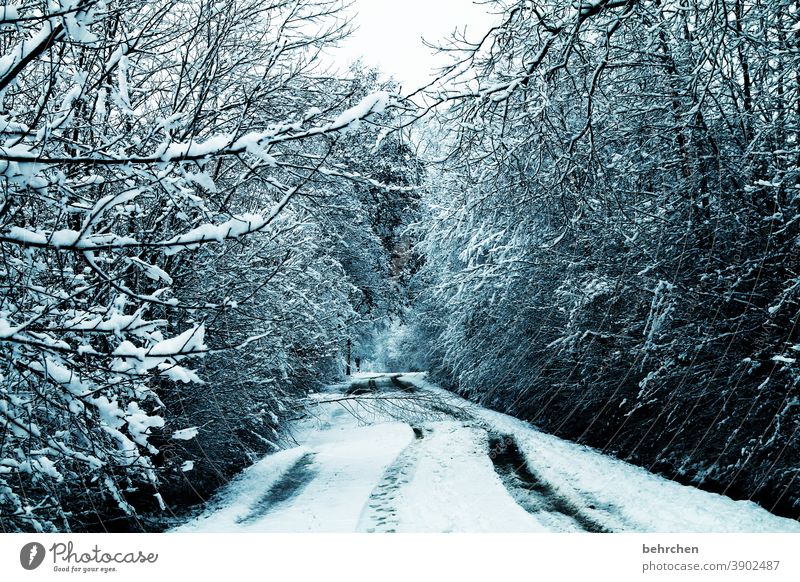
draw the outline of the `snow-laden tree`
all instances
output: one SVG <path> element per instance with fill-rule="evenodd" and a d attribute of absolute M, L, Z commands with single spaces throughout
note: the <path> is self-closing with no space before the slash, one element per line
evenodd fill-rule
<path fill-rule="evenodd" d="M 348 283 L 339 281 L 343 269 L 318 241 L 321 223 L 308 219 L 321 181 L 362 179 L 328 163 L 342 133 L 370 120 L 395 102 L 388 92 L 375 92 L 346 107 L 347 94 L 332 92 L 315 69 L 318 51 L 347 32 L 339 1 L 184 0 L 138 1 L 62 0 L 58 2 L 28 2 L 0 7 L 0 279 L 0 517 L 3 531 L 100 527 L 111 500 L 122 514 L 135 515 L 135 505 L 164 502 L 157 490 L 160 451 L 197 435 L 196 426 L 165 426 L 165 416 L 181 399 L 165 403 L 159 391 L 176 398 L 184 385 L 199 395 L 207 385 L 187 359 L 243 350 L 284 330 L 264 346 L 275 360 L 273 369 L 289 375 L 288 366 L 304 360 L 281 355 L 315 346 L 321 332 L 329 343 L 338 323 L 330 314 L 350 309 Z M 228 345 L 206 334 L 228 318 L 239 318 Z M 251 334 L 245 318 L 273 322 Z M 263 289 L 270 289 L 271 304 L 258 306 Z M 234 356 L 228 365 L 242 365 Z"/>
<path fill-rule="evenodd" d="M 197 309 L 191 316 L 205 322 L 210 347 L 241 346 L 234 350 L 224 350 L 204 358 L 197 373 L 207 382 L 200 392 L 185 384 L 170 383 L 158 392 L 180 406 L 171 406 L 169 422 L 203 426 L 195 440 L 158 447 L 174 460 L 172 470 L 182 476 L 159 489 L 168 501 L 187 496 L 196 499 L 238 470 L 253 456 L 285 444 L 280 421 L 300 416 L 297 400 L 347 371 L 349 352 L 351 371 L 364 353 L 364 335 L 396 309 L 398 287 L 390 280 L 393 243 L 380 235 L 389 215 L 400 218 L 406 206 L 415 204 L 414 157 L 399 143 L 397 135 L 385 135 L 384 128 L 394 122 L 392 111 L 372 115 L 368 123 L 355 124 L 332 139 L 294 149 L 292 167 L 284 149 L 283 168 L 311 167 L 325 158 L 325 165 L 310 179 L 308 189 L 281 213 L 274 233 L 260 233 L 224 246 L 207 246 L 179 271 L 172 271 L 178 296 L 192 304 L 206 300 L 227 305 L 224 310 Z M 391 90 L 391 86 L 377 82 L 375 74 L 354 70 L 345 78 L 325 78 L 325 95 L 318 98 L 323 108 L 347 110 L 377 91 Z M 259 187 L 238 198 L 248 204 L 259 197 Z M 190 473 L 180 469 L 187 460 L 193 461 Z"/>
<path fill-rule="evenodd" d="M 798 397 L 798 218 L 800 97 L 799 8 L 795 2 L 737 0 L 544 2 L 496 2 L 498 24 L 465 50 L 443 79 L 446 90 L 428 96 L 437 109 L 441 165 L 430 181 L 427 216 L 421 228 L 425 261 L 416 325 L 429 347 L 429 362 L 445 378 L 473 396 L 526 417 L 554 431 L 601 447 L 666 473 L 798 515 Z"/>

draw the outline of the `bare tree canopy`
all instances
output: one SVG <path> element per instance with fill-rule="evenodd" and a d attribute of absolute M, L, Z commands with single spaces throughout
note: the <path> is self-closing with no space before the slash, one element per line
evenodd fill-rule
<path fill-rule="evenodd" d="M 291 445 L 291 424 L 320 403 L 313 391 L 367 368 L 419 370 L 462 396 L 674 479 L 759 504 L 786 517 L 800 517 L 800 330 L 800 208 L 800 0 L 489 0 L 496 23 L 470 42 L 460 33 L 440 44 L 451 63 L 425 88 L 404 96 L 396 83 L 361 65 L 333 74 L 325 53 L 350 34 L 351 14 L 347 0 L 21 0 L 0 7 L 0 515 L 2 531 L 158 530 L 166 528 L 255 459 Z M 390 400 L 340 395 L 325 401 L 414 415 L 430 403 L 396 384 Z"/>

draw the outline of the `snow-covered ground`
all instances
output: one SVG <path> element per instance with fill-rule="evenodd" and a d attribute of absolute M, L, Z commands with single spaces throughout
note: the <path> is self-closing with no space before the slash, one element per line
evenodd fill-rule
<path fill-rule="evenodd" d="M 176 531 L 219 532 L 248 531 L 255 532 L 539 532 L 544 531 L 651 532 L 800 532 L 800 522 L 774 516 L 752 502 L 737 501 L 667 480 L 593 450 L 544 434 L 518 419 L 473 405 L 425 381 L 424 374 L 359 374 L 348 384 L 333 386 L 311 398 L 316 415 L 294 426 L 297 446 L 268 456 L 248 469 L 222 491 L 203 514 L 180 527 Z"/>

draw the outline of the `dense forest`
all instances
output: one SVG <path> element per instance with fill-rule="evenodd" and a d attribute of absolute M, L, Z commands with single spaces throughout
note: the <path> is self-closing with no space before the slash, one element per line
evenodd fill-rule
<path fill-rule="evenodd" d="M 441 46 L 452 62 L 426 88 L 408 95 L 378 72 L 358 65 L 343 73 L 326 69 L 324 54 L 350 32 L 348 5 L 340 0 L 21 0 L 0 10 L 0 531 L 150 531 L 164 529 L 258 458 L 285 446 L 287 424 L 305 413 L 305 395 L 348 374 L 357 366 L 430 371 L 430 378 L 468 398 L 684 483 L 757 503 L 779 515 L 800 518 L 800 239 L 800 0 L 493 0 L 487 4 L 494 23 L 475 38 L 456 35 Z"/>

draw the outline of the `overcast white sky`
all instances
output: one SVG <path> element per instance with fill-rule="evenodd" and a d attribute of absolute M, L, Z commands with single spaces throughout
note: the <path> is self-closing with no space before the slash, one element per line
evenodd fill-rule
<path fill-rule="evenodd" d="M 351 38 L 344 42 L 341 48 L 331 51 L 331 56 L 340 67 L 344 68 L 362 56 L 365 64 L 379 67 L 387 76 L 392 76 L 403 85 L 403 92 L 408 93 L 422 85 L 430 78 L 431 71 L 445 61 L 433 57 L 430 49 L 424 46 L 421 39 L 435 42 L 446 37 L 455 29 L 463 30 L 466 25 L 468 39 L 475 40 L 484 34 L 496 19 L 487 11 L 485 6 L 473 4 L 471 0 L 355 0 L 352 9 L 356 14 L 354 24 L 357 29 Z"/>

